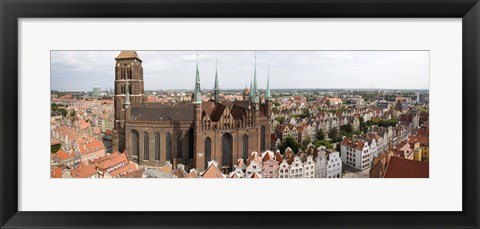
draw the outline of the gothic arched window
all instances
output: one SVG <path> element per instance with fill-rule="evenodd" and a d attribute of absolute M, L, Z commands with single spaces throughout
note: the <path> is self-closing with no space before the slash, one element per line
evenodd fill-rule
<path fill-rule="evenodd" d="M 260 150 L 263 151 L 265 150 L 265 127 L 263 126 L 261 126 L 260 135 Z"/>
<path fill-rule="evenodd" d="M 182 133 L 180 132 L 177 136 L 177 156 L 175 157 L 180 158 L 182 158 L 182 150 L 183 152 L 182 146 L 183 142 Z"/>
<path fill-rule="evenodd" d="M 188 146 L 189 154 L 189 158 L 192 159 L 194 158 L 194 154 L 193 143 L 194 145 L 193 139 L 194 141 L 193 129 L 190 129 L 188 132 Z"/>
<path fill-rule="evenodd" d="M 170 133 L 167 133 L 166 136 L 166 160 L 172 162 L 173 162 L 171 157 L 172 143 L 172 137 Z"/>
<path fill-rule="evenodd" d="M 144 132 L 144 160 L 149 160 L 149 134 L 146 132 Z"/>
<path fill-rule="evenodd" d="M 205 145 L 204 143 L 205 151 L 205 168 L 209 167 L 208 166 L 208 161 L 212 160 L 211 159 L 211 140 L 208 136 L 205 140 Z"/>
<path fill-rule="evenodd" d="M 242 143 L 243 147 L 243 151 L 241 152 L 243 152 L 242 159 L 243 157 L 244 161 L 246 161 L 248 157 L 248 135 L 246 134 L 243 135 Z"/>
<path fill-rule="evenodd" d="M 155 159 L 156 161 L 160 161 L 160 135 L 157 131 L 157 133 L 155 133 Z"/>
<path fill-rule="evenodd" d="M 227 168 L 225 169 L 230 170 L 232 167 L 232 163 L 233 143 L 233 138 L 231 134 L 229 133 L 225 133 L 222 137 L 222 167 Z"/>
<path fill-rule="evenodd" d="M 131 129 L 131 142 L 132 152 L 131 152 L 133 156 L 136 156 L 139 161 L 139 134 L 137 130 L 133 129 L 132 131 Z"/>

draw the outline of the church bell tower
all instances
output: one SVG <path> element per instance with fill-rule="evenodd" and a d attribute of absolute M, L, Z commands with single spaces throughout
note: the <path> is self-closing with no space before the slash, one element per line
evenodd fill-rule
<path fill-rule="evenodd" d="M 125 126 L 126 114 L 125 110 L 129 107 L 137 107 L 144 103 L 144 85 L 142 61 L 135 51 L 121 51 L 115 59 L 116 60 L 115 69 L 115 81 L 114 86 L 115 90 L 114 103 L 114 120 L 113 143 L 113 151 L 118 151 L 123 152 L 125 149 Z"/>

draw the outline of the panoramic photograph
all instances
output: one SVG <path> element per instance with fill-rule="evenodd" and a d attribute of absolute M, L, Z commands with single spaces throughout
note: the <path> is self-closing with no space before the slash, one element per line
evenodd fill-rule
<path fill-rule="evenodd" d="M 276 178 L 280 179 L 323 178 L 429 178 L 429 84 L 430 80 L 429 51 L 274 51 L 256 50 L 214 51 L 202 50 L 180 51 L 120 50 L 79 51 L 60 50 L 51 52 L 50 111 L 50 178 Z"/>

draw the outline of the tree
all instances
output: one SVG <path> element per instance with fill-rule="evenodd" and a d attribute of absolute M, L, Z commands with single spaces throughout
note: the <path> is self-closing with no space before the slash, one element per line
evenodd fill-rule
<path fill-rule="evenodd" d="M 337 138 L 339 134 L 337 128 L 331 128 L 328 134 L 328 137 L 331 139 L 335 139 Z"/>
<path fill-rule="evenodd" d="M 325 140 L 318 140 L 313 143 L 316 146 L 314 147 L 324 146 L 328 149 L 331 149 L 332 148 L 332 144 L 329 142 Z"/>
<path fill-rule="evenodd" d="M 275 120 L 281 124 L 285 121 L 285 117 L 283 116 L 279 116 L 281 117 L 276 117 Z"/>
<path fill-rule="evenodd" d="M 340 128 L 340 130 L 345 132 L 347 133 L 351 133 L 353 132 L 353 128 L 351 124 L 344 124 L 346 125 L 342 125 Z"/>
<path fill-rule="evenodd" d="M 63 117 L 66 117 L 67 111 L 65 108 L 61 107 L 62 108 L 58 108 L 58 112 L 60 112 Z"/>
<path fill-rule="evenodd" d="M 298 152 L 299 147 L 300 147 L 299 143 L 295 139 L 291 137 L 287 137 L 278 147 L 279 151 L 284 154 L 286 149 L 289 147 L 293 150 L 294 153 Z"/>
<path fill-rule="evenodd" d="M 366 133 L 368 131 L 368 127 L 364 120 L 364 119 L 361 115 L 359 118 L 359 125 L 360 131 L 363 131 L 361 132 Z"/>
<path fill-rule="evenodd" d="M 51 153 L 54 154 L 60 150 L 61 146 L 60 144 L 54 144 L 56 145 L 52 145 L 51 148 Z"/>
<path fill-rule="evenodd" d="M 76 113 L 76 111 L 72 109 L 70 112 L 70 117 L 75 117 Z"/>
<path fill-rule="evenodd" d="M 302 150 L 305 151 L 307 147 L 311 142 L 311 140 L 309 136 L 306 136 L 303 141 L 302 144 Z"/>
<path fill-rule="evenodd" d="M 317 132 L 317 136 L 316 134 L 317 140 L 323 140 L 325 139 L 325 135 L 322 129 L 319 129 Z"/>
<path fill-rule="evenodd" d="M 370 126 L 375 125 L 385 127 L 396 126 L 398 124 L 398 120 L 394 119 L 390 119 L 388 120 L 371 120 L 367 121 L 367 126 Z"/>

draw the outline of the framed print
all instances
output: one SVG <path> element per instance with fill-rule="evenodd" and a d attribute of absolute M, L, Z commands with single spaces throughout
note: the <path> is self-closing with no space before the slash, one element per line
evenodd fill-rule
<path fill-rule="evenodd" d="M 345 228 L 377 227 L 386 228 L 478 228 L 478 105 L 479 6 L 477 1 L 294 1 L 268 1 L 246 2 L 224 1 L 101 1 L 40 1 L 2 1 L 0 123 L 1 203 L 0 222 L 1 228 L 100 227 L 162 228 L 205 227 L 286 227 Z"/>

